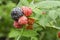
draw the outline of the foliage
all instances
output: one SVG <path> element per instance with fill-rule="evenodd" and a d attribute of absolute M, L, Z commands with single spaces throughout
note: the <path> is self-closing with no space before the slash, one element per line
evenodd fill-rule
<path fill-rule="evenodd" d="M 31 40 L 29 39 L 34 40 L 59 40 L 59 38 L 57 36 L 58 31 L 60 31 L 60 0 L 20 0 L 18 4 L 17 5 L 10 0 L 11 1 L 7 1 L 10 2 L 5 5 L 1 5 L 0 8 L 0 27 L 1 25 L 0 32 L 0 36 L 1 36 L 5 35 L 6 37 L 6 35 L 10 38 L 15 38 L 15 40 Z M 31 30 L 26 30 L 25 28 L 19 29 L 14 28 L 13 25 L 13 21 L 10 16 L 11 9 L 14 7 L 18 6 L 17 7 L 27 6 L 31 8 L 32 8 L 33 12 L 33 13 L 30 17 L 30 18 L 34 18 L 35 19 L 35 23 L 33 24 L 33 28 L 35 29 Z M 1 2 L 0 5 L 2 2 L 1 0 Z M 43 14 L 44 13 L 46 14 Z M 8 34 L 9 35 L 7 35 L 7 34 Z"/>

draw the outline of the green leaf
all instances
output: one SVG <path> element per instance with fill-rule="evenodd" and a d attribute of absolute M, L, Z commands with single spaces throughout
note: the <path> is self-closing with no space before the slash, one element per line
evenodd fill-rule
<path fill-rule="evenodd" d="M 21 34 L 20 31 L 13 29 L 12 29 L 9 34 L 8 37 L 12 38 L 13 36 L 13 38 L 16 37 L 17 37 Z"/>
<path fill-rule="evenodd" d="M 24 30 L 23 35 L 21 36 L 32 37 L 37 35 L 36 31 L 32 30 Z"/>
<path fill-rule="evenodd" d="M 40 8 L 49 9 L 53 8 L 51 9 L 58 7 L 60 7 L 60 1 L 44 1 L 40 2 L 36 4 L 35 4 L 37 8 Z"/>
<path fill-rule="evenodd" d="M 50 10 L 48 14 L 49 15 L 51 19 L 55 20 L 58 16 L 56 12 L 56 10 Z"/>
<path fill-rule="evenodd" d="M 35 31 L 39 31 L 43 30 L 42 26 L 40 24 L 36 23 L 35 24 L 34 22 L 33 27 Z"/>
<path fill-rule="evenodd" d="M 54 28 L 47 27 L 45 31 L 44 30 L 45 33 L 44 38 L 41 40 L 57 40 L 57 36 L 58 30 Z"/>
<path fill-rule="evenodd" d="M 28 6 L 29 4 L 30 3 L 26 0 L 20 0 L 20 1 L 17 6 L 21 7 L 22 6 Z"/>
<path fill-rule="evenodd" d="M 35 8 L 34 1 L 35 0 L 31 1 L 30 5 L 29 5 L 33 10 Z"/>
<path fill-rule="evenodd" d="M 50 22 L 50 20 L 49 16 L 44 16 L 40 18 L 38 22 L 40 25 L 45 26 L 49 23 L 47 22 Z"/>
<path fill-rule="evenodd" d="M 31 37 L 31 40 L 38 40 L 38 38 L 36 37 Z"/>
<path fill-rule="evenodd" d="M 42 11 L 36 8 L 37 9 L 33 9 L 34 15 L 33 17 L 38 20 L 41 15 L 41 13 Z"/>
<path fill-rule="evenodd" d="M 58 18 L 57 20 L 56 18 L 56 23 L 53 24 L 56 26 L 59 30 L 60 28 L 60 18 Z"/>
<path fill-rule="evenodd" d="M 33 1 L 31 0 L 26 0 L 30 3 Z"/>
<path fill-rule="evenodd" d="M 56 10 L 56 15 L 57 13 L 60 18 L 60 8 L 59 8 L 57 9 Z"/>
<path fill-rule="evenodd" d="M 31 40 L 31 37 L 27 37 L 23 36 L 18 40 Z"/>

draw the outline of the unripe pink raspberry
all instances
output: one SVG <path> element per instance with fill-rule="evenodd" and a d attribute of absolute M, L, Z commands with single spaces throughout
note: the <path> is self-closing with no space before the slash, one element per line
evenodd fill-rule
<path fill-rule="evenodd" d="M 14 21 L 13 27 L 14 26 L 16 28 L 21 28 L 22 26 L 20 24 L 19 25 L 17 21 Z"/>
<path fill-rule="evenodd" d="M 25 16 L 30 16 L 32 13 L 32 9 L 28 7 L 24 6 L 23 5 L 22 10 Z"/>
<path fill-rule="evenodd" d="M 28 20 L 26 16 L 23 16 L 19 18 L 18 22 L 20 25 L 25 24 L 29 23 L 28 22 Z"/>

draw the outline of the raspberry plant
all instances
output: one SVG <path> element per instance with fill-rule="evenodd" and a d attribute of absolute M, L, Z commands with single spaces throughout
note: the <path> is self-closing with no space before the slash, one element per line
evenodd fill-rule
<path fill-rule="evenodd" d="M 21 29 L 17 29 L 17 28 L 12 28 L 8 36 L 7 36 L 15 38 L 15 40 L 59 40 L 59 36 L 60 34 L 58 33 L 60 29 L 60 1 L 47 1 L 45 0 L 45 1 L 40 1 L 40 0 L 20 0 L 20 2 L 18 4 L 17 7 L 19 7 L 22 8 L 24 6 L 28 7 L 32 9 L 32 14 L 26 18 L 32 18 L 33 19 L 32 22 L 31 22 L 31 19 L 30 22 L 28 22 L 28 24 L 22 25 L 22 28 Z M 30 22 L 34 24 L 30 24 Z M 27 29 L 29 29 L 27 30 Z M 26 10 L 25 10 L 26 11 Z M 34 21 L 33 21 L 34 20 Z M 34 23 L 33 22 L 34 22 Z M 58 35 L 59 34 L 59 35 Z M 26 37 L 26 38 L 25 38 Z"/>

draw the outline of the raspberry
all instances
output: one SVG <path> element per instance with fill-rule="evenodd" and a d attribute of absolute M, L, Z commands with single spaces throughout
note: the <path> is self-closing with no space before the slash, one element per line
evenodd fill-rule
<path fill-rule="evenodd" d="M 28 30 L 32 30 L 33 28 L 33 26 L 31 25 L 29 25 L 25 28 Z"/>
<path fill-rule="evenodd" d="M 15 28 L 21 28 L 22 26 L 17 23 L 19 22 L 15 21 L 14 20 L 14 24 L 13 24 Z"/>
<path fill-rule="evenodd" d="M 18 7 L 17 7 L 13 9 L 11 13 L 12 19 L 16 20 L 20 19 L 18 18 L 24 15 L 23 14 L 22 10 Z"/>
<path fill-rule="evenodd" d="M 32 18 L 28 18 L 28 24 L 32 25 L 33 23 L 34 25 L 35 20 Z"/>
<path fill-rule="evenodd" d="M 25 16 L 23 16 L 19 18 L 18 23 L 21 24 L 27 24 L 28 22 L 27 17 Z"/>
<path fill-rule="evenodd" d="M 24 6 L 23 5 L 22 10 L 25 16 L 30 16 L 32 13 L 32 9 L 28 7 Z"/>
<path fill-rule="evenodd" d="M 58 32 L 58 38 L 60 38 L 60 32 Z"/>

